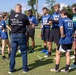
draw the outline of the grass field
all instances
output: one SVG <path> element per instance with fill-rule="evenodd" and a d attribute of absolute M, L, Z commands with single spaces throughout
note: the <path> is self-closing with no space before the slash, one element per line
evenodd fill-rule
<path fill-rule="evenodd" d="M 67 74 L 65 73 L 63 73 L 59 72 L 61 73 L 56 73 L 50 72 L 50 69 L 55 67 L 55 59 L 54 61 L 55 53 L 55 45 L 53 44 L 52 56 L 48 57 L 49 58 L 44 58 L 44 55 L 46 55 L 39 52 L 43 49 L 43 41 L 42 43 L 41 38 L 38 37 L 38 34 L 40 34 L 40 30 L 38 28 L 36 31 L 36 37 L 35 35 L 36 39 L 35 38 L 36 41 L 35 52 L 31 54 L 28 54 L 28 66 L 30 69 L 30 71 L 25 74 L 21 73 L 23 72 L 22 69 L 22 65 L 21 54 L 17 53 L 16 60 L 16 67 L 15 68 L 19 70 L 11 75 L 76 75 L 76 70 L 69 71 L 71 72 Z M 10 75 L 8 74 L 9 68 L 9 61 L 3 61 L 1 58 L 1 54 L 0 57 L 0 75 Z M 65 54 L 62 54 L 61 56 L 62 58 L 61 59 L 60 68 L 63 68 L 65 65 Z M 44 59 L 40 60 L 39 56 L 42 58 Z M 7 52 L 6 50 L 6 54 L 7 56 Z M 73 54 L 73 52 L 70 53 Z"/>

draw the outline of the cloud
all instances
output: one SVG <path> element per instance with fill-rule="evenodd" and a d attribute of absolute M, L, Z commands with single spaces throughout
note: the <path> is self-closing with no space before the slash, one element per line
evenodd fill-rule
<path fill-rule="evenodd" d="M 25 13 L 23 12 L 30 9 L 30 7 L 29 6 L 23 3 L 21 4 L 22 6 L 22 12 Z"/>
<path fill-rule="evenodd" d="M 42 6 L 44 7 L 48 7 L 48 4 L 46 3 Z"/>
<path fill-rule="evenodd" d="M 42 5 L 44 6 L 40 9 L 42 10 L 38 12 L 41 14 L 43 14 L 42 9 L 43 7 L 47 7 L 48 9 L 48 4 L 46 3 Z"/>
<path fill-rule="evenodd" d="M 64 3 L 61 3 L 60 6 L 60 10 L 64 9 L 63 8 L 63 7 L 67 7 L 68 5 Z"/>
<path fill-rule="evenodd" d="M 23 13 L 26 9 L 26 4 L 21 4 L 22 6 L 22 11 Z"/>

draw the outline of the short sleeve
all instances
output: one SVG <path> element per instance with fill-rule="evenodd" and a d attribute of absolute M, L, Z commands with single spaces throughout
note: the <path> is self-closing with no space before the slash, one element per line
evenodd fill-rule
<path fill-rule="evenodd" d="M 61 18 L 59 21 L 59 27 L 64 25 L 63 20 Z"/>
<path fill-rule="evenodd" d="M 6 24 L 4 20 L 3 19 L 2 24 L 3 27 L 7 25 Z"/>
<path fill-rule="evenodd" d="M 34 24 L 36 24 L 37 26 L 38 22 L 35 16 L 34 17 Z"/>

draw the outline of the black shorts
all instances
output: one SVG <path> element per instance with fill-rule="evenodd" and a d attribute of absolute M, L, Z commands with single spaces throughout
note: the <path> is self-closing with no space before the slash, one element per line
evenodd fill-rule
<path fill-rule="evenodd" d="M 33 41 L 34 39 L 35 33 L 35 29 L 30 29 L 27 33 L 27 40 L 30 36 L 31 37 Z"/>
<path fill-rule="evenodd" d="M 41 36 L 42 34 L 41 39 L 44 41 L 49 41 L 50 29 L 51 28 L 46 28 L 48 29 L 42 29 L 41 32 Z"/>
<path fill-rule="evenodd" d="M 61 44 L 63 45 L 59 45 L 57 49 L 58 50 L 62 52 L 63 52 L 71 51 L 72 47 L 72 44 Z"/>
<path fill-rule="evenodd" d="M 49 41 L 52 42 L 57 43 L 55 44 L 59 45 L 60 35 L 60 30 L 57 28 L 55 28 L 51 30 L 50 35 Z"/>

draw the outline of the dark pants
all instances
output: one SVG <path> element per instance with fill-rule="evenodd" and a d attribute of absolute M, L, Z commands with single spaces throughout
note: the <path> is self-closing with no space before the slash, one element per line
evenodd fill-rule
<path fill-rule="evenodd" d="M 11 41 L 12 49 L 10 59 L 10 71 L 13 71 L 15 66 L 15 59 L 18 46 L 20 46 L 21 53 L 22 55 L 23 69 L 25 71 L 26 71 L 28 67 L 27 66 L 27 53 L 26 42 L 26 38 L 25 34 L 20 33 L 18 34 L 11 34 Z"/>
<path fill-rule="evenodd" d="M 34 40 L 35 34 L 35 29 L 30 29 L 28 33 L 27 31 L 27 38 L 28 40 L 31 36 L 32 40 Z"/>

